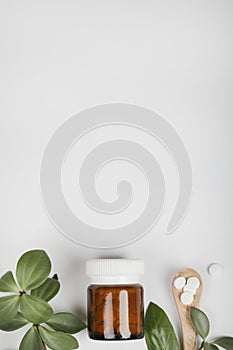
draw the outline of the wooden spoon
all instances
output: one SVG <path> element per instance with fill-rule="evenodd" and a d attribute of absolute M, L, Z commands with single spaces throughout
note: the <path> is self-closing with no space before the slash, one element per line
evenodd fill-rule
<path fill-rule="evenodd" d="M 172 284 L 173 295 L 175 300 L 176 305 L 179 315 L 181 323 L 183 339 L 183 350 L 196 350 L 196 333 L 190 318 L 190 306 L 199 307 L 200 300 L 202 292 L 203 287 L 203 283 L 200 275 L 194 270 L 190 268 L 186 268 L 179 272 L 174 278 Z M 184 277 L 187 283 L 187 279 L 191 277 L 195 277 L 199 280 L 200 284 L 196 290 L 196 294 L 193 297 L 193 301 L 189 305 L 185 305 L 180 299 L 183 292 L 183 288 L 179 289 L 175 287 L 174 282 L 178 277 Z"/>

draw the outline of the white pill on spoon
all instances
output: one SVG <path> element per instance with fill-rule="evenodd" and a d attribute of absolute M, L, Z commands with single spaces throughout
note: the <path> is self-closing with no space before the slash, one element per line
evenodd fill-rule
<path fill-rule="evenodd" d="M 185 287 L 183 289 L 184 292 L 188 292 L 193 295 L 195 295 L 197 291 L 196 289 L 191 288 L 187 285 L 185 285 Z"/>
<path fill-rule="evenodd" d="M 181 302 L 185 305 L 189 305 L 193 303 L 194 299 L 194 297 L 191 293 L 187 292 L 183 292 L 180 297 Z"/>
<path fill-rule="evenodd" d="M 174 285 L 177 289 L 181 289 L 185 286 L 186 282 L 186 281 L 185 277 L 181 276 L 179 277 L 177 277 L 174 281 Z"/>
<path fill-rule="evenodd" d="M 198 278 L 196 277 L 192 277 L 188 278 L 187 282 L 187 286 L 191 289 L 196 289 L 200 286 L 200 282 Z"/>

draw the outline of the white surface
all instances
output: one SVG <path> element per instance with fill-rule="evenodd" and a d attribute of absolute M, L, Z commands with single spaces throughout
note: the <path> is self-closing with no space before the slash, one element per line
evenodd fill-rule
<path fill-rule="evenodd" d="M 1 238 L 0 273 L 13 269 L 18 258 L 24 251 L 34 248 L 42 248 L 47 250 L 53 262 L 53 270 L 59 274 L 62 284 L 61 292 L 53 302 L 55 310 L 76 310 L 85 318 L 86 288 L 88 281 L 85 275 L 85 260 L 99 257 L 111 257 L 138 258 L 145 260 L 145 277 L 146 305 L 151 299 L 165 309 L 175 326 L 179 331 L 178 317 L 172 297 L 171 284 L 173 276 L 184 267 L 192 267 L 201 274 L 204 284 L 202 307 L 210 317 L 213 337 L 219 335 L 233 335 L 233 316 L 232 281 L 233 271 L 232 248 L 232 129 L 232 89 L 233 77 L 232 60 L 233 4 L 232 0 L 156 1 L 92 1 L 56 0 L 28 1 L 4 0 L 0 2 L 1 78 L 1 149 L 0 197 L 1 213 L 0 232 Z M 174 205 L 178 183 L 174 170 L 168 161 L 163 163 L 167 174 L 168 198 L 166 210 L 157 225 L 142 239 L 130 246 L 112 251 L 96 251 L 78 246 L 64 238 L 51 224 L 42 206 L 39 185 L 39 174 L 41 157 L 49 138 L 60 124 L 79 111 L 94 105 L 111 102 L 126 102 L 138 104 L 153 109 L 168 120 L 182 137 L 191 157 L 194 175 L 194 191 L 191 205 L 186 218 L 174 234 L 167 237 L 164 233 L 167 217 Z M 81 350 L 115 349 L 140 350 L 147 349 L 144 340 L 118 343 L 103 343 L 89 340 L 85 331 L 78 335 Z M 18 331 L 13 334 L 0 332 L 0 350 L 15 350 L 23 332 Z M 224 273 L 217 279 L 210 277 L 206 269 L 216 260 L 224 266 Z M 102 194 L 103 182 L 99 189 Z"/>

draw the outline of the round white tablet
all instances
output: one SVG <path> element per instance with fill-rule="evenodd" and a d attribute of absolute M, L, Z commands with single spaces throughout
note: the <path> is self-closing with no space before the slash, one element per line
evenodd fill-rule
<path fill-rule="evenodd" d="M 186 285 L 185 286 L 183 289 L 184 292 L 188 292 L 193 295 L 195 295 L 197 290 L 189 287 L 190 286 Z"/>
<path fill-rule="evenodd" d="M 222 275 L 223 271 L 223 267 L 222 265 L 218 263 L 213 263 L 215 264 L 211 264 L 208 269 L 209 274 L 213 277 L 220 277 Z"/>
<path fill-rule="evenodd" d="M 181 289 L 185 286 L 186 282 L 186 281 L 185 277 L 181 276 L 179 277 L 177 277 L 174 281 L 174 285 L 177 289 Z"/>
<path fill-rule="evenodd" d="M 200 286 L 200 282 L 198 278 L 196 277 L 192 277 L 188 278 L 187 282 L 187 286 L 191 289 L 196 289 Z"/>
<path fill-rule="evenodd" d="M 194 297 L 191 293 L 187 292 L 183 292 L 181 295 L 180 299 L 181 301 L 184 305 L 188 305 L 192 304 L 193 300 L 194 302 Z"/>

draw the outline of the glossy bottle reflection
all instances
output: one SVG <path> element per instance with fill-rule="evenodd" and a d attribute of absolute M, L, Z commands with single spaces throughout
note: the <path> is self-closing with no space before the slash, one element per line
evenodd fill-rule
<path fill-rule="evenodd" d="M 122 285 L 94 285 L 94 284 L 88 287 L 88 329 L 90 338 L 98 340 L 121 340 L 138 339 L 143 338 L 143 320 L 144 316 L 143 289 L 140 284 Z"/>

